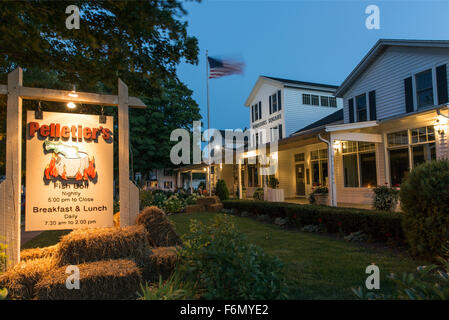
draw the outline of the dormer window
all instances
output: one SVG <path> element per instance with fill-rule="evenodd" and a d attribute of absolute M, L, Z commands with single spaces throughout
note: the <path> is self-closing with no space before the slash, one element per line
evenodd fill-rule
<path fill-rule="evenodd" d="M 367 103 L 366 94 L 361 94 L 363 95 L 356 96 L 356 103 L 357 121 L 359 122 L 363 121 L 367 121 Z"/>
<path fill-rule="evenodd" d="M 432 70 L 430 69 L 415 75 L 416 86 L 416 90 L 417 102 L 418 109 L 421 108 L 433 105 L 434 104 L 433 91 L 433 87 Z"/>

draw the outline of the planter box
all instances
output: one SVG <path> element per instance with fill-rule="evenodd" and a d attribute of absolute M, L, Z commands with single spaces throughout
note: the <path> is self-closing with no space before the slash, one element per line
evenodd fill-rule
<path fill-rule="evenodd" d="M 264 193 L 264 199 L 265 201 L 276 202 L 284 202 L 284 189 L 277 189 L 265 188 Z"/>
<path fill-rule="evenodd" d="M 328 205 L 329 200 L 328 193 L 317 193 L 319 194 L 314 194 L 314 197 L 316 201 L 316 204 L 321 205 Z"/>

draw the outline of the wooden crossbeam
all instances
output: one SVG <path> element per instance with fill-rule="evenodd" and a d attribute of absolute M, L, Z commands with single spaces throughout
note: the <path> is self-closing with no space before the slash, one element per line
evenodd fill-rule
<path fill-rule="evenodd" d="M 118 95 L 111 95 L 91 93 L 81 92 L 76 92 L 77 97 L 70 96 L 73 91 L 26 87 L 19 87 L 19 94 L 22 99 L 37 100 L 60 102 L 69 102 L 110 106 L 118 106 Z M 142 109 L 147 107 L 138 97 L 129 97 L 128 100 L 129 107 L 134 108 L 138 108 Z M 7 95 L 8 91 L 6 85 L 0 85 L 0 95 Z"/>

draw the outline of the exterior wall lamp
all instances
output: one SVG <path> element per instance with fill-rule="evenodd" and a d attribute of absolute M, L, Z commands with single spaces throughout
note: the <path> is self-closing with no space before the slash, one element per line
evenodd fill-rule
<path fill-rule="evenodd" d="M 334 140 L 333 145 L 333 147 L 336 153 L 337 151 L 337 154 L 340 150 L 341 145 L 341 141 L 339 140 Z"/>

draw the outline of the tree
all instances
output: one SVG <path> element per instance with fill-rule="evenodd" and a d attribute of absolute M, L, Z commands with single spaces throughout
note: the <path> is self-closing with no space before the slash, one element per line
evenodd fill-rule
<path fill-rule="evenodd" d="M 37 1 L 0 2 L 0 83 L 5 83 L 8 73 L 18 66 L 24 68 L 24 85 L 29 86 L 71 90 L 74 84 L 78 91 L 117 93 L 117 76 L 129 86 L 129 94 L 141 97 L 148 106 L 147 110 L 132 110 L 130 114 L 131 142 L 136 170 L 144 171 L 153 166 L 168 166 L 169 134 L 173 128 L 191 126 L 192 121 L 200 118 L 198 106 L 191 96 L 192 92 L 176 77 L 176 67 L 182 60 L 195 65 L 198 61 L 198 40 L 187 34 L 187 22 L 181 19 L 187 14 L 180 1 L 173 0 L 119 1 L 106 0 L 65 2 L 35 0 Z M 64 12 L 69 4 L 78 6 L 81 14 L 80 29 L 66 29 L 65 19 L 69 16 Z M 99 113 L 99 107 L 81 106 L 74 112 Z M 61 105 L 45 103 L 42 110 L 60 110 Z M 116 109 L 106 108 L 106 114 L 116 115 Z M 33 108 L 36 102 L 27 102 L 23 108 Z M 3 120 L 5 108 L 0 108 L 0 115 Z M 0 133 L 5 131 L 1 123 Z"/>

